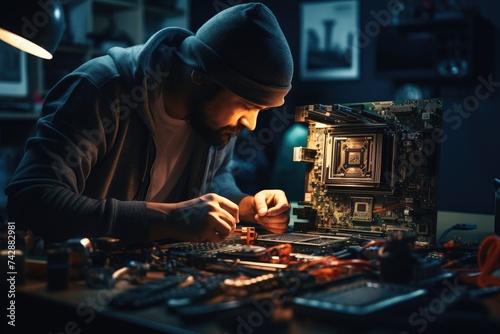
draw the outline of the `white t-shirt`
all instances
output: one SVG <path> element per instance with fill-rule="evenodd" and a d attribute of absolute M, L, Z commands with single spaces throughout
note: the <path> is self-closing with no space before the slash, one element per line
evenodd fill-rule
<path fill-rule="evenodd" d="M 161 95 L 153 109 L 153 117 L 155 125 L 154 141 L 156 148 L 156 157 L 151 172 L 151 181 L 147 196 L 147 201 L 164 202 L 168 196 L 185 168 L 193 147 L 194 141 L 194 136 L 192 128 L 187 121 L 172 118 L 164 111 L 163 98 Z"/>

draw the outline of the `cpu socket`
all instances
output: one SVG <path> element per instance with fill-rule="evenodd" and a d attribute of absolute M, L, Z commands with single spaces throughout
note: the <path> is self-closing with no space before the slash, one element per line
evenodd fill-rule
<path fill-rule="evenodd" d="M 350 198 L 351 203 L 350 214 L 350 218 L 354 221 L 368 222 L 372 222 L 373 218 L 373 198 L 369 197 L 358 197 L 354 196 Z"/>
<path fill-rule="evenodd" d="M 383 134 L 379 133 L 340 135 L 332 131 L 325 136 L 325 153 L 324 158 L 325 178 L 324 182 L 328 185 L 359 186 L 372 187 L 380 185 L 381 175 L 382 153 L 382 146 Z"/>

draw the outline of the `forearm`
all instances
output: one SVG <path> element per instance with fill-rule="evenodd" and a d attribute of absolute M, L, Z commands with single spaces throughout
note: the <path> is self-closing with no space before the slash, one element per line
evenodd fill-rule
<path fill-rule="evenodd" d="M 146 202 L 147 214 L 147 241 L 152 241 L 162 239 L 179 239 L 179 237 L 175 235 L 175 230 L 173 227 L 173 223 L 169 221 L 169 216 L 171 212 L 175 209 L 175 205 L 167 203 Z"/>
<path fill-rule="evenodd" d="M 145 240 L 146 214 L 145 202 L 119 201 L 115 199 L 96 200 L 75 193 L 63 187 L 46 187 L 38 186 L 10 192 L 8 207 L 9 218 L 16 222 L 21 229 L 28 229 L 48 242 L 62 242 L 69 238 L 76 237 L 91 237 L 112 236 L 120 239 L 125 243 L 141 242 Z"/>

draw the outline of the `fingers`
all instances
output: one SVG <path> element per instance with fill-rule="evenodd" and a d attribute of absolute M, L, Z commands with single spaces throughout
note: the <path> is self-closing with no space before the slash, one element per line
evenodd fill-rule
<path fill-rule="evenodd" d="M 208 216 L 208 221 L 209 223 L 207 227 L 207 231 L 210 235 L 209 236 L 212 240 L 217 241 L 222 240 L 228 237 L 234 230 L 236 223 L 234 223 L 234 220 L 228 222 L 228 220 L 223 218 L 218 214 L 214 212 L 210 212 Z"/>
<path fill-rule="evenodd" d="M 205 232 L 205 239 L 214 242 L 219 242 L 227 238 L 234 230 L 239 220 L 239 206 L 228 199 L 216 194 L 205 194 L 203 199 L 206 200 L 210 209 L 207 214 L 207 224 Z"/>
<path fill-rule="evenodd" d="M 254 195 L 254 204 L 257 212 L 255 216 L 256 221 L 267 230 L 271 232 L 280 234 L 285 232 L 289 223 L 289 215 L 290 205 L 284 192 L 280 190 L 264 190 Z"/>
<path fill-rule="evenodd" d="M 289 224 L 278 223 L 280 224 L 272 223 L 264 223 L 266 224 L 261 224 L 265 229 L 271 233 L 279 234 L 283 234 L 287 231 L 288 225 Z"/>
<path fill-rule="evenodd" d="M 239 208 L 237 204 L 224 197 L 216 195 L 218 198 L 219 202 L 218 202 L 220 207 L 223 211 L 222 212 L 227 220 L 229 221 L 232 226 L 232 231 L 237 223 L 239 222 Z"/>
<path fill-rule="evenodd" d="M 266 217 L 267 216 L 271 216 L 271 217 L 280 215 L 284 213 L 288 214 L 288 213 L 290 209 L 290 205 L 284 195 L 282 199 L 280 195 L 279 198 L 277 202 L 273 206 L 268 209 Z"/>
<path fill-rule="evenodd" d="M 262 191 L 257 193 L 254 197 L 254 202 L 256 211 L 258 216 L 264 216 L 266 215 L 268 211 L 267 198 L 267 193 L 264 191 Z"/>
<path fill-rule="evenodd" d="M 211 193 L 189 200 L 174 204 L 174 209 L 170 210 L 168 218 L 171 223 L 176 225 L 171 227 L 171 233 L 177 239 L 184 241 L 191 241 L 195 242 L 206 241 L 219 242 L 227 238 L 234 230 L 239 220 L 239 206 L 228 199 L 213 193 Z"/>
<path fill-rule="evenodd" d="M 263 227 L 270 232 L 275 233 L 282 234 L 287 230 L 290 219 L 288 211 L 287 211 L 275 216 L 264 216 L 264 217 L 256 215 L 256 219 L 258 224 L 259 224 Z"/>
<path fill-rule="evenodd" d="M 254 196 L 254 200 L 257 213 L 260 216 L 277 216 L 289 210 L 290 208 L 287 198 L 284 192 L 280 190 L 265 190 L 258 193 Z"/>

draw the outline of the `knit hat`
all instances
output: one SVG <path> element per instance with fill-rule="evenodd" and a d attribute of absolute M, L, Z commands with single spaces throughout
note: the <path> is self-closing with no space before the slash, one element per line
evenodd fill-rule
<path fill-rule="evenodd" d="M 233 6 L 221 11 L 202 25 L 194 35 L 186 38 L 179 47 L 177 54 L 185 63 L 200 71 L 207 77 L 244 99 L 257 105 L 272 106 L 278 106 L 283 104 L 285 95 L 290 91 L 293 72 L 293 59 L 286 39 L 274 15 L 269 8 L 260 3 L 247 3 Z"/>

